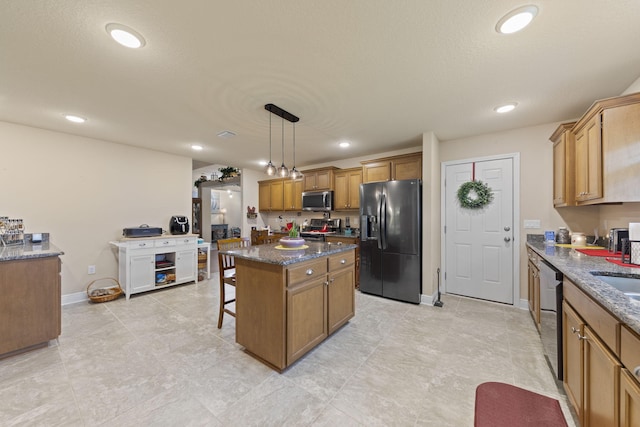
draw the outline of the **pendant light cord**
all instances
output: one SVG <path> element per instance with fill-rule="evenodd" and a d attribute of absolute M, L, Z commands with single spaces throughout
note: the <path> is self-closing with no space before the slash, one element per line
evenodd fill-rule
<path fill-rule="evenodd" d="M 284 166 L 284 118 L 282 118 L 282 166 Z"/>

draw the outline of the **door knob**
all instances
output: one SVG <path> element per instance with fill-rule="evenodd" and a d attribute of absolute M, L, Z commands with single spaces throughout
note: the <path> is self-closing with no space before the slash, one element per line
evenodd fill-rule
<path fill-rule="evenodd" d="M 510 231 L 510 227 L 509 226 L 505 226 L 504 229 L 504 231 L 508 231 L 506 232 Z"/>
<path fill-rule="evenodd" d="M 512 239 L 509 237 L 505 237 L 504 240 L 506 242 L 508 242 Z"/>

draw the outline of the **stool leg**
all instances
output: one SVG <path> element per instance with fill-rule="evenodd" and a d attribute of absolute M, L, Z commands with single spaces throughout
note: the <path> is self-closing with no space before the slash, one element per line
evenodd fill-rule
<path fill-rule="evenodd" d="M 218 322 L 218 326 L 217 324 L 218 329 L 221 329 L 223 321 L 224 312 L 225 300 L 225 284 L 223 280 L 220 280 L 220 294 L 219 296 L 220 300 L 219 313 Z"/>

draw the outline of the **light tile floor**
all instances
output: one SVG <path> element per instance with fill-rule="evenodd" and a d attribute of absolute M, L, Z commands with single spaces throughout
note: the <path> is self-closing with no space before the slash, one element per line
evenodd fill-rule
<path fill-rule="evenodd" d="M 574 426 L 563 394 L 559 391 L 542 353 L 541 342 L 527 311 L 497 304 L 445 295 L 443 308 L 402 303 L 357 293 L 355 318 L 335 334 L 280 375 L 244 353 L 234 341 L 234 319 L 226 315 L 222 330 L 216 328 L 218 300 L 217 278 L 209 281 L 176 287 L 100 304 L 82 303 L 63 307 L 63 335 L 48 347 L 0 361 L 0 425 L 119 426 L 304 426 L 473 426 L 475 387 L 484 381 L 502 381 L 560 399 L 570 426 Z"/>

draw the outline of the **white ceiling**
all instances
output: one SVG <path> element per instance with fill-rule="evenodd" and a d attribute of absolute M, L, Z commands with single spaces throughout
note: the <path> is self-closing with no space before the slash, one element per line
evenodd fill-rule
<path fill-rule="evenodd" d="M 244 0 L 5 0 L 0 3 L 0 120 L 169 152 L 206 162 L 258 169 L 257 162 L 268 158 L 269 116 L 263 105 L 271 102 L 301 118 L 296 127 L 297 167 L 421 145 L 421 133 L 433 130 L 440 141 L 576 118 L 595 100 L 620 94 L 640 75 L 640 0 L 532 0 L 541 9 L 531 26 L 519 33 L 504 36 L 495 32 L 495 23 L 507 12 L 526 3 L 510 0 L 270 0 L 266 1 Z M 124 48 L 111 40 L 104 29 L 111 22 L 128 25 L 146 37 L 146 47 L 136 50 Z M 273 163 L 281 163 L 281 118 L 273 116 Z M 291 167 L 291 123 L 285 122 L 285 162 Z M 513 101 L 520 105 L 511 114 L 497 115 L 494 106 Z M 71 124 L 62 118 L 63 113 L 73 113 L 89 118 L 84 125 Z M 238 136 L 223 140 L 215 135 L 228 129 Z M 336 147 L 343 139 L 353 143 L 347 151 Z M 206 148 L 197 154 L 189 147 L 198 142 Z"/>

